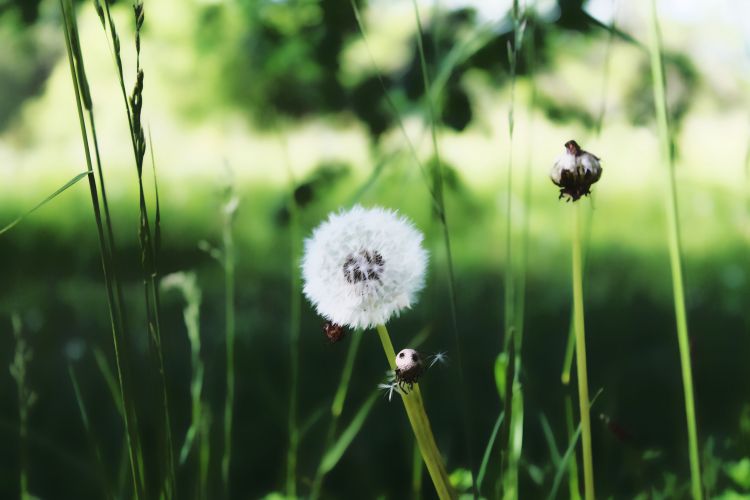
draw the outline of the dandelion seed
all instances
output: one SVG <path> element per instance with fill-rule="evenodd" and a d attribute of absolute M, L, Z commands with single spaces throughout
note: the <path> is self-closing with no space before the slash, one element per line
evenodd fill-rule
<path fill-rule="evenodd" d="M 446 364 L 448 360 L 447 352 L 443 351 L 432 355 L 427 358 L 430 362 L 428 368 L 432 368 L 436 364 L 440 363 L 441 364 Z"/>
<path fill-rule="evenodd" d="M 553 183 L 560 187 L 560 193 L 559 198 L 568 197 L 568 201 L 575 201 L 582 197 L 590 194 L 590 187 L 600 179 L 602 171 L 599 158 L 589 152 L 582 150 L 575 140 L 570 140 L 565 144 L 566 152 L 556 160 L 550 173 L 550 177 Z"/>
<path fill-rule="evenodd" d="M 356 206 L 349 210 L 331 214 L 328 219 L 315 229 L 311 237 L 306 240 L 304 254 L 301 266 L 304 283 L 303 292 L 321 316 L 338 325 L 359 329 L 367 329 L 387 322 L 390 318 L 411 307 L 423 285 L 428 256 L 422 245 L 423 236 L 409 220 L 393 211 L 377 207 L 368 209 Z"/>
<path fill-rule="evenodd" d="M 387 395 L 388 401 L 391 402 L 393 393 L 399 391 L 397 382 L 391 382 L 386 384 L 382 383 L 378 384 L 378 389 L 384 391 Z"/>

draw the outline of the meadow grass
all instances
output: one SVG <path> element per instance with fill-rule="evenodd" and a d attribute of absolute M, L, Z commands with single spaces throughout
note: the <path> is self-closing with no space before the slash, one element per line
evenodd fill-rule
<path fill-rule="evenodd" d="M 20 499 L 24 500 L 33 498 L 29 490 L 28 430 L 29 414 L 37 399 L 36 393 L 30 388 L 28 378 L 28 367 L 33 357 L 33 352 L 23 334 L 21 320 L 17 314 L 11 315 L 12 331 L 15 341 L 15 350 L 12 362 L 10 366 L 10 373 L 16 382 L 19 420 L 18 430 L 19 434 L 19 473 Z"/>
<path fill-rule="evenodd" d="M 221 263 L 224 274 L 224 299 L 226 366 L 226 391 L 224 407 L 223 446 L 221 465 L 222 488 L 225 496 L 230 497 L 230 480 L 232 445 L 232 432 L 235 394 L 235 336 L 236 332 L 235 319 L 235 248 L 233 224 L 239 200 L 234 191 L 234 186 L 232 180 L 225 187 L 222 223 L 222 230 Z"/>
<path fill-rule="evenodd" d="M 331 417 L 325 439 L 323 455 L 313 478 L 310 495 L 310 500 L 316 500 L 320 495 L 325 475 L 335 466 L 335 462 L 327 457 L 331 456 L 335 438 L 339 425 L 340 418 L 342 414 L 350 383 L 354 364 L 364 332 L 360 331 L 355 331 L 351 336 L 344 364 L 339 382 L 330 409 Z M 343 453 L 337 454 L 339 458 Z"/>
<path fill-rule="evenodd" d="M 430 77 L 424 50 L 424 34 L 418 6 L 416 0 L 412 0 L 417 29 L 416 38 L 424 89 L 424 94 L 437 173 L 434 189 L 435 199 L 438 210 L 437 215 L 441 223 L 444 247 L 446 254 L 446 265 L 448 276 L 448 289 L 451 324 L 453 335 L 453 343 L 456 355 L 458 395 L 465 450 L 471 475 L 473 496 L 477 498 L 479 494 L 476 483 L 472 438 L 469 428 L 468 403 L 463 389 L 465 385 L 461 339 L 458 326 L 454 269 L 449 226 L 445 205 L 444 190 L 444 167 L 442 162 L 438 140 L 438 114 L 434 99 L 434 90 L 430 82 Z"/>
<path fill-rule="evenodd" d="M 280 134 L 288 176 L 288 186 L 287 209 L 289 214 L 290 260 L 289 274 L 290 278 L 290 305 L 289 328 L 290 362 L 290 386 L 288 428 L 289 442 L 287 453 L 286 496 L 297 497 L 297 459 L 300 436 L 297 419 L 298 406 L 299 364 L 299 340 L 301 325 L 301 299 L 299 263 L 301 256 L 301 246 L 300 211 L 295 198 L 296 182 L 284 135 Z"/>
<path fill-rule="evenodd" d="M 502 435 L 500 453 L 501 457 L 502 493 L 503 498 L 510 499 L 518 497 L 519 493 L 518 485 L 519 467 L 523 443 L 524 404 L 520 375 L 522 367 L 523 312 L 524 302 L 521 296 L 525 293 L 525 260 L 523 249 L 519 254 L 520 265 L 516 263 L 514 248 L 518 232 L 514 226 L 513 207 L 514 194 L 513 179 L 513 153 L 515 118 L 515 90 L 518 59 L 522 49 L 526 24 L 518 2 L 514 0 L 511 13 L 513 24 L 513 43 L 509 41 L 506 47 L 510 73 L 510 98 L 508 114 L 508 152 L 506 186 L 506 215 L 504 289 L 504 349 L 510 362 L 508 366 L 505 396 L 505 414 L 509 416 L 505 423 Z M 527 193 L 523 198 L 527 203 L 529 198 Z M 529 221 L 524 214 L 525 225 Z M 529 189 L 528 179 L 525 188 Z M 529 210 L 526 204 L 524 211 Z"/>
<path fill-rule="evenodd" d="M 662 160 L 666 167 L 667 181 L 665 185 L 664 198 L 667 220 L 667 231 L 679 352 L 681 365 L 689 449 L 692 495 L 694 499 L 702 499 L 703 495 L 694 398 L 693 382 L 684 289 L 677 195 L 674 162 L 670 144 L 671 138 L 667 114 L 666 88 L 663 68 L 661 38 L 658 21 L 656 3 L 652 0 L 650 22 L 650 42 L 649 46 L 656 118 Z"/>
<path fill-rule="evenodd" d="M 136 408 L 129 377 L 130 369 L 129 350 L 125 336 L 123 313 L 116 297 L 114 282 L 114 262 L 105 238 L 104 224 L 101 213 L 98 190 L 93 170 L 86 123 L 83 112 L 83 102 L 91 105 L 88 83 L 78 76 L 84 74 L 83 63 L 73 7 L 69 0 L 60 0 L 65 30 L 65 41 L 75 96 L 85 156 L 88 169 L 87 176 L 96 226 L 110 318 L 120 394 L 123 407 L 123 418 L 126 431 L 134 496 L 140 499 L 144 494 L 143 475 L 143 460 L 138 429 Z"/>

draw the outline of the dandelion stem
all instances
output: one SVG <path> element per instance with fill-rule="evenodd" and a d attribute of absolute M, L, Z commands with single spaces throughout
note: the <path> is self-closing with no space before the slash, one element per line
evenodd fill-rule
<path fill-rule="evenodd" d="M 655 2 L 652 0 L 651 23 L 651 41 L 650 46 L 653 87 L 657 124 L 660 138 L 661 156 L 666 163 L 668 180 L 665 192 L 665 202 L 667 215 L 668 237 L 678 341 L 681 363 L 688 435 L 693 499 L 702 500 L 701 474 L 700 469 L 691 364 L 681 259 L 681 252 L 674 167 L 670 147 L 670 140 L 666 106 L 666 93 L 661 54 L 661 43 Z"/>
<path fill-rule="evenodd" d="M 574 316 L 574 326 L 576 337 L 576 355 L 579 395 L 580 414 L 582 433 L 583 459 L 585 494 L 586 500 L 591 500 L 595 499 L 594 490 L 593 463 L 591 440 L 591 430 L 589 404 L 584 322 L 582 270 L 581 231 L 581 222 L 582 214 L 579 202 L 575 207 L 572 241 L 572 269 Z"/>
<path fill-rule="evenodd" d="M 449 482 L 448 475 L 441 455 L 437 447 L 431 428 L 430 423 L 425 411 L 420 389 L 418 384 L 414 384 L 413 390 L 406 394 L 402 394 L 402 399 L 413 431 L 420 449 L 423 458 L 440 500 L 449 499 L 455 499 L 456 495 Z M 395 352 L 385 325 L 377 325 L 377 331 L 390 367 L 393 371 L 395 367 Z"/>

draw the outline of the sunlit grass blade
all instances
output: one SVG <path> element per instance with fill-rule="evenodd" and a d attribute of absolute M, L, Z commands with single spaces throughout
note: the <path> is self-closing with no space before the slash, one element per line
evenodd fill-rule
<path fill-rule="evenodd" d="M 0 230 L 0 235 L 10 230 L 24 219 L 42 207 L 92 172 L 86 171 L 78 174 L 71 179 L 28 211 L 21 215 L 1 229 Z"/>
<path fill-rule="evenodd" d="M 682 253 L 680 239 L 678 208 L 674 163 L 670 146 L 671 140 L 667 114 L 667 105 L 665 81 L 662 58 L 661 36 L 657 17 L 656 2 L 652 0 L 650 22 L 650 42 L 651 68 L 656 118 L 660 142 L 661 157 L 666 166 L 665 170 L 667 175 L 664 196 L 667 219 L 667 232 L 670 260 L 678 342 L 682 373 L 690 462 L 692 495 L 694 499 L 703 499 L 694 397 L 693 383 L 682 265 Z"/>

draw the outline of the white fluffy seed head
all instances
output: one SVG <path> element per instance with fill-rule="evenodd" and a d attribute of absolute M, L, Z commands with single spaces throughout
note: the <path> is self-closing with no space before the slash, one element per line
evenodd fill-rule
<path fill-rule="evenodd" d="M 420 370 L 422 363 L 422 359 L 418 352 L 413 349 L 406 348 L 400 351 L 396 356 L 395 362 L 397 369 L 402 372 L 411 372 Z"/>
<path fill-rule="evenodd" d="M 320 315 L 337 324 L 363 329 L 386 323 L 390 318 L 413 304 L 417 294 L 423 287 L 428 255 L 421 245 L 423 236 L 409 220 L 393 211 L 377 207 L 366 209 L 359 205 L 349 210 L 330 214 L 329 218 L 314 230 L 312 236 L 305 241 L 305 250 L 302 262 L 303 292 Z"/>

